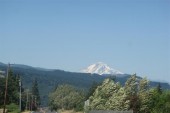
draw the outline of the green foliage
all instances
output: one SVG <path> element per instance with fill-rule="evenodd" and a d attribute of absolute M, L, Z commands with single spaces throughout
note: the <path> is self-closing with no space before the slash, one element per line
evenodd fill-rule
<path fill-rule="evenodd" d="M 10 113 L 20 113 L 19 108 L 19 106 L 14 103 L 10 103 L 12 104 L 7 105 L 7 112 Z"/>
<path fill-rule="evenodd" d="M 102 84 L 100 83 L 98 83 L 94 81 L 93 82 L 90 88 L 89 89 L 89 90 L 86 96 L 86 101 L 92 94 L 93 96 L 93 94 L 98 86 Z"/>
<path fill-rule="evenodd" d="M 19 92 L 19 76 L 18 75 L 14 75 L 11 69 L 10 68 L 8 78 L 8 82 L 7 97 L 7 101 L 6 102 L 7 104 L 14 103 L 18 104 Z"/>
<path fill-rule="evenodd" d="M 150 102 L 151 95 L 150 95 L 148 90 L 149 86 L 148 87 L 149 82 L 146 78 L 142 78 L 144 79 L 140 80 L 139 85 L 139 90 L 138 94 L 140 103 L 140 110 L 139 108 L 140 113 L 149 113 L 150 107 L 149 108 Z"/>
<path fill-rule="evenodd" d="M 77 112 L 80 111 L 82 111 L 84 110 L 84 101 L 81 102 L 75 105 L 77 106 L 73 109 Z"/>
<path fill-rule="evenodd" d="M 68 85 L 59 85 L 55 91 L 49 95 L 49 105 L 52 110 L 63 109 L 69 110 L 72 109 L 80 110 L 83 109 L 83 105 L 82 105 L 83 103 L 81 102 L 84 102 L 84 94 L 77 90 L 72 86 Z"/>
<path fill-rule="evenodd" d="M 15 103 L 15 104 L 19 104 L 18 97 L 19 99 L 19 77 L 18 75 L 14 75 L 12 70 L 10 69 L 9 68 L 8 81 L 7 91 L 6 100 L 6 104 Z M 5 88 L 5 86 L 6 78 L 0 78 L 0 106 L 2 106 L 4 102 Z"/>
<path fill-rule="evenodd" d="M 8 111 L 13 113 L 17 113 L 18 107 L 17 107 L 19 104 L 19 82 L 20 76 L 18 75 L 14 75 L 12 69 L 9 69 L 8 74 L 8 80 L 7 91 L 6 100 L 6 104 L 9 109 Z M 0 106 L 2 107 L 4 103 L 5 87 L 6 79 L 7 75 L 5 78 L 0 78 Z M 26 107 L 24 106 L 24 102 L 22 100 L 22 108 Z M 22 86 L 21 87 L 21 91 L 23 92 L 24 90 Z M 16 110 L 14 109 L 17 108 Z M 23 108 L 22 110 L 24 110 Z"/>
<path fill-rule="evenodd" d="M 23 84 L 23 87 L 27 89 L 31 89 L 32 87 L 32 82 L 36 77 L 38 81 L 39 91 L 41 99 L 41 105 L 43 106 L 47 106 L 49 92 L 53 91 L 55 87 L 55 86 L 63 84 L 68 84 L 72 85 L 77 88 L 82 89 L 85 91 L 89 91 L 88 90 L 91 86 L 93 82 L 94 81 L 98 83 L 100 83 L 109 76 L 100 76 L 96 74 L 83 73 L 65 72 L 67 71 L 57 70 L 52 70 L 40 69 L 28 66 L 22 65 L 14 65 L 16 66 L 12 66 L 12 68 L 14 75 L 18 74 L 21 75 Z M 130 75 L 125 74 L 127 75 L 122 76 L 118 76 L 116 77 L 116 81 L 119 81 L 122 86 L 130 76 Z M 170 89 L 170 85 L 166 83 L 161 83 L 162 89 Z M 5 71 L 6 71 L 7 67 L 7 65 L 3 64 L 5 65 L 0 64 L 0 70 Z M 153 87 L 157 86 L 158 82 L 150 82 L 150 86 Z M 112 75 L 111 78 L 111 79 L 115 79 Z M 136 77 L 139 78 L 141 77 Z M 3 96 L 2 98 L 4 98 Z"/>
<path fill-rule="evenodd" d="M 159 83 L 157 88 L 149 88 L 149 81 L 145 78 L 138 80 L 140 79 L 137 79 L 136 75 L 133 75 L 126 81 L 125 86 L 121 87 L 119 83 L 115 83 L 113 80 L 109 79 L 105 79 L 101 85 L 97 87 L 95 91 L 91 97 L 89 98 L 90 102 L 89 108 L 92 110 L 116 110 L 120 111 L 133 110 L 134 113 L 169 113 L 170 109 L 170 91 L 168 90 L 162 90 L 162 89 Z"/>
<path fill-rule="evenodd" d="M 130 102 L 129 108 L 130 106 L 129 110 L 130 109 L 134 111 L 134 113 L 138 111 L 139 111 L 139 104 L 138 89 L 138 83 L 139 85 L 138 80 L 136 74 L 135 74 L 131 76 L 126 82 L 124 87 L 127 94 L 127 100 L 131 101 Z"/>
<path fill-rule="evenodd" d="M 127 95 L 124 89 L 124 88 L 121 87 L 119 83 L 115 83 L 114 81 L 110 79 L 106 79 L 101 86 L 98 86 L 93 95 L 89 98 L 90 102 L 90 109 L 101 110 L 127 110 L 129 107 L 129 101 L 125 98 L 127 98 Z"/>
<path fill-rule="evenodd" d="M 33 82 L 32 87 L 32 94 L 34 99 L 35 97 L 34 101 L 35 105 L 41 105 L 40 104 L 40 98 L 38 84 L 37 80 L 36 78 Z M 36 107 L 37 106 L 35 106 L 35 107 Z"/>
<path fill-rule="evenodd" d="M 169 90 L 167 91 L 163 91 L 161 94 L 157 88 L 153 89 L 151 89 L 150 92 L 152 95 L 151 99 L 150 100 L 151 103 L 150 108 L 151 108 L 150 111 L 152 113 L 169 113 L 170 109 L 170 91 Z"/>
<path fill-rule="evenodd" d="M 126 93 L 131 96 L 138 94 L 137 93 L 137 89 L 138 85 L 137 87 L 138 84 L 136 74 L 133 75 L 126 81 L 125 85 Z"/>
<path fill-rule="evenodd" d="M 5 85 L 5 78 L 0 78 L 0 107 L 3 106 L 4 101 L 4 97 Z"/>
<path fill-rule="evenodd" d="M 129 105 L 130 101 L 128 100 L 127 99 L 127 93 L 125 91 L 124 87 L 122 87 L 116 92 L 118 93 L 114 93 L 109 99 L 106 103 L 106 108 L 110 110 L 125 111 L 129 109 Z"/>

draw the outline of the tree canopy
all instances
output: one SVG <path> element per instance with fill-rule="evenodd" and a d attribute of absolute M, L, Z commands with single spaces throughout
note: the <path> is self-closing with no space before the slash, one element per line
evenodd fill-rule
<path fill-rule="evenodd" d="M 126 82 L 124 86 L 122 86 L 118 83 L 120 82 L 115 82 L 109 78 L 104 80 L 102 84 L 96 88 L 96 89 L 92 96 L 91 95 L 89 99 L 90 103 L 89 108 L 91 110 L 113 110 L 122 111 L 133 110 L 134 113 L 169 113 L 170 109 L 170 91 L 166 90 L 162 91 L 160 84 L 158 84 L 158 87 L 152 88 L 149 87 L 149 81 L 145 78 L 141 79 L 137 79 L 136 75 L 132 75 Z"/>
<path fill-rule="evenodd" d="M 63 109 L 69 110 L 71 109 L 75 109 L 81 105 L 83 106 L 83 103 L 81 102 L 84 102 L 84 94 L 81 92 L 75 89 L 73 86 L 65 84 L 66 85 L 59 85 L 54 92 L 49 95 L 49 105 L 52 110 Z"/>

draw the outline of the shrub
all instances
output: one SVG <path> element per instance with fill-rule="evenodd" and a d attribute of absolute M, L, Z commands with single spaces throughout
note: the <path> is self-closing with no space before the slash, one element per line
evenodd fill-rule
<path fill-rule="evenodd" d="M 7 106 L 7 112 L 10 113 L 20 113 L 19 110 L 19 106 L 13 103 L 12 103 L 8 105 Z"/>

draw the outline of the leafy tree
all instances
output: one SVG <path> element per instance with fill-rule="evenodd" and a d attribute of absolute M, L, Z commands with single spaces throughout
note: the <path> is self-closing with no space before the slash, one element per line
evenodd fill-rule
<path fill-rule="evenodd" d="M 133 75 L 126 81 L 125 86 L 124 86 L 128 95 L 132 96 L 137 94 L 138 88 L 138 83 L 137 78 L 135 73 L 134 75 Z"/>
<path fill-rule="evenodd" d="M 119 87 L 116 87 L 115 83 L 110 79 L 107 79 L 103 81 L 102 85 L 97 87 L 97 88 L 93 94 L 89 99 L 90 99 L 90 109 L 100 110 L 104 110 L 107 109 L 105 105 L 106 105 L 106 100 L 107 102 L 106 98 L 110 98 L 113 92 L 113 91 L 117 89 L 117 91 Z"/>
<path fill-rule="evenodd" d="M 136 76 L 136 74 L 135 74 L 131 76 L 126 82 L 124 87 L 127 94 L 127 100 L 130 100 L 130 106 L 129 104 L 130 108 L 128 109 L 131 109 L 135 112 L 133 113 L 137 113 L 139 110 L 139 105 L 140 107 L 139 102 L 139 98 L 137 94 L 138 92 L 138 80 Z"/>
<path fill-rule="evenodd" d="M 82 93 L 74 88 L 74 87 L 70 85 L 66 85 L 67 84 L 63 85 L 59 85 L 55 91 L 49 95 L 49 105 L 52 110 L 63 109 L 69 110 L 72 109 L 78 109 L 78 107 L 83 107 L 82 103 L 83 101 L 84 103 L 84 97 L 83 93 Z M 82 106 L 80 106 L 81 104 Z"/>
<path fill-rule="evenodd" d="M 127 95 L 125 91 L 124 87 L 121 87 L 118 91 L 118 92 L 113 94 L 106 103 L 106 108 L 110 110 L 123 111 L 129 110 L 129 108 L 130 100 L 127 100 Z"/>
<path fill-rule="evenodd" d="M 162 89 L 159 83 L 156 88 L 150 88 L 149 85 L 149 81 L 145 78 L 138 80 L 136 76 L 137 75 L 132 75 L 126 82 L 124 87 L 120 86 L 120 84 L 119 83 L 115 83 L 113 80 L 109 79 L 105 79 L 101 85 L 97 87 L 95 91 L 92 96 L 89 97 L 90 103 L 89 108 L 92 110 L 115 110 L 122 111 L 129 110 L 133 110 L 134 113 L 169 113 L 170 109 L 170 90 L 162 90 Z"/>
<path fill-rule="evenodd" d="M 151 97 L 148 90 L 149 86 L 149 82 L 146 78 L 142 78 L 144 79 L 140 80 L 139 85 L 139 92 L 138 96 L 139 94 L 140 106 L 140 110 L 138 110 L 142 113 L 149 113 L 150 107 L 149 109 L 150 103 L 150 99 Z"/>
<path fill-rule="evenodd" d="M 97 87 L 97 88 L 93 94 L 90 98 L 90 109 L 101 110 L 128 110 L 129 108 L 129 100 L 127 100 L 127 95 L 124 88 L 120 86 L 120 84 L 119 83 L 115 83 L 114 81 L 110 79 L 106 79 L 102 84 L 102 85 Z"/>

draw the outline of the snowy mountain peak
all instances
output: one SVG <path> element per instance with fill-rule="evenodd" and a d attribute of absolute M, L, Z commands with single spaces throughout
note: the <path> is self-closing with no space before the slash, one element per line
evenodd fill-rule
<path fill-rule="evenodd" d="M 93 64 L 89 66 L 81 72 L 88 73 L 95 73 L 100 75 L 107 74 L 115 75 L 120 74 L 125 74 L 121 72 L 112 68 L 111 68 L 106 64 L 102 62 L 98 62 L 98 63 Z"/>

